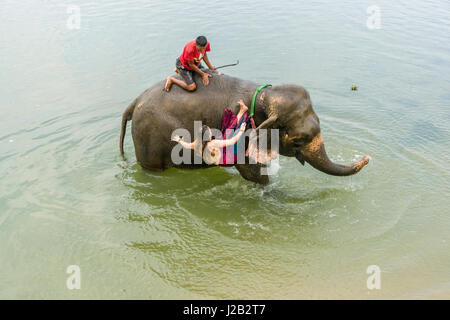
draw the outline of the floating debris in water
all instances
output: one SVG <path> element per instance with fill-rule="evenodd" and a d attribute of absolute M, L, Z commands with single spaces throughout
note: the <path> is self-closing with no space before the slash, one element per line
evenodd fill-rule
<path fill-rule="evenodd" d="M 351 89 L 352 91 L 356 91 L 358 89 L 356 85 L 352 85 Z"/>

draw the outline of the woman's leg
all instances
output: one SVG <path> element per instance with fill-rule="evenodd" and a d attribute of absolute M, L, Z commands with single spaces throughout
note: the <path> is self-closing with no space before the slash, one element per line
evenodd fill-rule
<path fill-rule="evenodd" d="M 244 104 L 242 100 L 241 99 L 238 103 L 240 104 L 240 110 L 237 116 L 237 125 L 238 125 L 242 117 L 245 113 L 246 112 L 248 111 L 248 107 Z"/>

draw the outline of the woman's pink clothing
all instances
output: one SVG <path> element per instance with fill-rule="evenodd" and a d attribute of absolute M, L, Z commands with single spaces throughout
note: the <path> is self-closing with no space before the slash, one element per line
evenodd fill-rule
<path fill-rule="evenodd" d="M 248 121 L 249 117 L 247 112 L 242 116 L 239 123 L 237 121 L 237 115 L 232 112 L 231 109 L 226 108 L 222 120 L 222 139 L 226 140 L 227 139 L 231 139 L 234 135 L 238 133 L 240 127 L 243 123 Z M 237 162 L 237 143 L 234 145 L 222 148 L 222 156 L 221 160 L 219 164 L 221 166 L 234 166 Z M 227 132 L 227 130 L 235 130 L 231 132 Z"/>

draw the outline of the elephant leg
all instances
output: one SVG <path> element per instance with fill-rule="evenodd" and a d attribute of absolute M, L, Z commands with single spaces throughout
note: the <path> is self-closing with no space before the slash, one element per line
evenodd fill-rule
<path fill-rule="evenodd" d="M 235 167 L 239 172 L 244 179 L 263 185 L 267 185 L 269 183 L 269 179 L 267 175 L 262 175 L 261 172 L 261 164 L 236 164 Z"/>

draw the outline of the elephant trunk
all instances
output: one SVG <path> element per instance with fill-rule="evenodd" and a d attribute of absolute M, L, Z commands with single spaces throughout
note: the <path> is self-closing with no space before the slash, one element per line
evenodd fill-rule
<path fill-rule="evenodd" d="M 360 171 L 364 166 L 368 164 L 370 157 L 366 156 L 360 160 L 352 164 L 346 165 L 342 165 L 334 163 L 329 159 L 326 153 L 321 133 L 319 132 L 314 138 L 311 142 L 301 149 L 300 153 L 302 154 L 296 158 L 307 161 L 310 165 L 319 170 L 323 172 L 331 175 L 340 176 L 347 176 L 352 175 Z"/>

